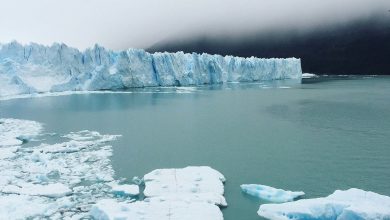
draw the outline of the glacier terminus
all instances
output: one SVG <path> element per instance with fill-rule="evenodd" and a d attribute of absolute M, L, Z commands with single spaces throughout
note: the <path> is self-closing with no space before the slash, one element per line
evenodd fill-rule
<path fill-rule="evenodd" d="M 25 46 L 15 41 L 7 44 L 0 44 L 0 97 L 24 94 L 29 94 L 51 92 L 113 90 L 121 90 L 138 87 L 171 86 L 193 86 L 209 84 L 218 84 L 230 82 L 247 82 L 267 80 L 290 79 L 300 79 L 302 76 L 301 59 L 293 58 L 282 59 L 278 58 L 265 59 L 252 57 L 248 58 L 216 55 L 178 52 L 174 53 L 163 52 L 149 53 L 141 49 L 130 49 L 122 51 L 113 51 L 97 45 L 92 48 L 83 51 L 58 43 L 48 46 L 32 43 Z"/>

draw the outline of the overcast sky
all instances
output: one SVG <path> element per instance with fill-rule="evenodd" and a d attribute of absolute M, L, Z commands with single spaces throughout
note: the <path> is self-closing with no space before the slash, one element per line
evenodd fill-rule
<path fill-rule="evenodd" d="M 51 0 L 0 0 L 0 42 L 8 42 L 14 40 L 24 43 L 33 42 L 48 44 L 55 42 L 63 42 L 71 46 L 83 49 L 97 43 L 112 49 L 124 49 L 128 47 L 145 48 L 159 41 L 202 34 L 213 36 L 238 36 L 260 31 L 268 31 L 274 29 L 293 28 L 304 29 L 349 21 L 370 16 L 374 12 L 387 12 L 390 8 L 390 0 L 191 0 Z"/>

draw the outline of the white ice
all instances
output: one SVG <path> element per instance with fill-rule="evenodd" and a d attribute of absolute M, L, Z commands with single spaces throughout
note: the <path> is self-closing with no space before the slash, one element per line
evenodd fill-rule
<path fill-rule="evenodd" d="M 302 78 L 314 78 L 318 77 L 318 75 L 310 73 L 302 73 Z"/>
<path fill-rule="evenodd" d="M 309 219 L 324 220 L 332 219 L 339 220 L 366 219 L 364 220 L 385 220 L 390 219 L 390 197 L 371 192 L 353 188 L 345 191 L 337 190 L 332 194 L 326 197 L 310 199 L 306 199 L 280 204 L 265 204 L 260 206 L 258 213 L 259 215 L 269 219 L 282 220 L 305 220 Z"/>
<path fill-rule="evenodd" d="M 223 182 L 225 181 L 225 177 L 219 172 L 207 166 L 200 166 L 198 167 L 188 167 L 180 169 L 158 169 L 149 173 L 144 176 L 145 185 L 144 196 L 159 200 L 173 200 L 196 201 L 203 201 L 223 206 L 227 206 L 226 200 L 223 196 L 224 192 L 224 187 Z"/>
<path fill-rule="evenodd" d="M 6 186 L 1 189 L 2 193 L 9 194 L 29 195 L 38 196 L 43 196 L 56 198 L 57 197 L 63 197 L 72 193 L 72 190 L 67 186 L 63 184 L 59 183 L 46 184 L 44 185 L 40 184 L 22 183 L 23 184 L 15 185 L 8 185 Z"/>
<path fill-rule="evenodd" d="M 296 198 L 304 195 L 305 193 L 301 191 L 294 192 L 281 189 L 274 188 L 269 186 L 256 184 L 244 184 L 242 185 L 241 186 L 241 190 L 246 193 L 264 200 L 277 203 L 280 203 L 292 201 Z"/>
<path fill-rule="evenodd" d="M 175 201 L 153 202 L 138 201 L 133 203 L 121 202 L 111 199 L 105 199 L 107 200 L 102 200 L 92 207 L 90 214 L 94 219 L 105 220 L 112 220 L 116 219 L 127 220 L 223 220 L 223 216 L 218 206 L 201 202 L 190 203 L 192 202 Z"/>
<path fill-rule="evenodd" d="M 42 125 L 39 123 L 34 121 L 14 119 L 6 118 L 8 119 L 0 119 L 0 148 L 2 148 L 8 146 L 15 146 L 23 144 L 23 140 L 28 140 L 35 136 L 37 136 L 42 130 Z"/>

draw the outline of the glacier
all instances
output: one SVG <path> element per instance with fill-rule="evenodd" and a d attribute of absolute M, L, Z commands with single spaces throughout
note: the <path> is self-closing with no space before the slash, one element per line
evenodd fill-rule
<path fill-rule="evenodd" d="M 141 49 L 130 49 L 122 51 L 112 51 L 98 45 L 83 51 L 58 43 L 48 46 L 32 43 L 25 46 L 15 41 L 7 44 L 0 44 L 0 97 L 25 94 L 33 94 L 51 92 L 78 91 L 121 90 L 137 87 L 170 86 L 194 86 L 208 84 L 217 84 L 229 82 L 248 82 L 266 80 L 291 79 L 300 79 L 302 75 L 300 59 L 294 58 L 281 59 L 277 58 L 265 59 L 252 57 L 248 58 L 229 56 L 177 52 L 173 53 L 163 52 L 149 53 Z"/>
<path fill-rule="evenodd" d="M 354 188 L 345 191 L 337 190 L 332 194 L 326 197 L 320 198 L 298 200 L 297 201 L 279 204 L 265 204 L 261 205 L 258 211 L 258 215 L 269 219 L 282 220 L 305 220 L 309 219 L 324 220 L 334 219 L 337 220 L 349 220 L 353 219 L 359 220 L 363 219 L 368 220 L 385 220 L 390 219 L 390 197 L 382 195 L 372 192 Z"/>
<path fill-rule="evenodd" d="M 243 192 L 248 194 L 259 198 L 264 200 L 276 203 L 280 203 L 292 201 L 297 198 L 304 195 L 305 193 L 301 191 L 291 192 L 293 191 L 288 191 L 281 189 L 274 188 L 269 186 L 257 184 L 244 184 L 240 186 Z"/>

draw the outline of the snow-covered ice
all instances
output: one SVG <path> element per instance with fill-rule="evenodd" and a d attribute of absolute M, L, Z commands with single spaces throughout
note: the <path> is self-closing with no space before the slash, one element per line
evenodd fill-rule
<path fill-rule="evenodd" d="M 269 219 L 282 220 L 305 220 L 309 219 L 324 220 L 332 219 L 339 220 L 365 219 L 366 220 L 386 220 L 390 219 L 390 197 L 371 192 L 353 188 L 345 191 L 337 190 L 332 194 L 326 197 L 320 198 L 298 200 L 297 201 L 279 204 L 265 204 L 260 206 L 258 213 L 259 215 Z"/>
<path fill-rule="evenodd" d="M 56 198 L 57 197 L 63 197 L 72 193 L 72 192 L 69 188 L 69 187 L 61 183 L 56 183 L 41 185 L 43 184 L 20 183 L 22 184 L 14 185 L 8 185 L 3 187 L 1 191 L 6 194 L 11 194 L 30 195 L 41 196 L 52 197 Z"/>
<path fill-rule="evenodd" d="M 270 202 L 280 203 L 292 201 L 296 198 L 304 195 L 305 193 L 301 191 L 294 192 L 281 189 L 274 188 L 269 186 L 257 184 L 244 184 L 240 186 L 242 191 L 248 194 Z"/>
<path fill-rule="evenodd" d="M 228 206 L 223 195 L 224 193 L 224 187 L 223 182 L 225 181 L 225 177 L 219 172 L 209 167 L 205 166 L 191 167 L 192 166 L 179 169 L 157 169 L 145 175 L 144 178 L 145 186 L 144 195 L 154 200 L 173 200 L 196 201 L 203 201 L 223 206 Z"/>
<path fill-rule="evenodd" d="M 157 202 L 149 202 L 139 201 L 131 203 L 125 202 L 118 202 L 117 200 L 109 199 L 102 200 L 92 207 L 90 213 L 95 219 L 104 220 L 122 219 L 125 220 L 194 220 L 223 220 L 223 216 L 218 206 L 206 203 L 200 202 L 169 201 Z"/>
<path fill-rule="evenodd" d="M 14 119 L 6 118 L 8 119 L 0 119 L 0 147 L 9 146 L 15 146 L 20 145 L 24 142 L 22 141 L 28 140 L 35 136 L 36 136 L 40 133 L 42 129 L 42 125 L 39 123 L 34 121 Z"/>
<path fill-rule="evenodd" d="M 37 44 L 22 45 L 16 42 L 12 42 L 0 46 L 0 97 L 47 92 L 79 91 L 116 90 L 137 87 L 162 86 L 188 86 L 208 84 L 216 84 L 230 82 L 248 82 L 262 80 L 291 79 L 300 79 L 302 73 L 300 59 L 293 58 L 281 59 L 276 58 L 264 59 L 252 57 L 248 58 L 193 53 L 187 54 L 182 52 L 172 53 L 156 53 L 152 54 L 138 49 L 129 49 L 125 51 L 115 52 L 96 45 L 92 48 L 82 51 L 57 43 L 50 46 L 45 46 Z M 184 93 L 189 91 L 179 90 Z"/>
<path fill-rule="evenodd" d="M 218 206 L 227 206 L 226 201 L 223 195 L 224 190 L 223 185 L 225 179 L 223 175 L 217 171 L 209 167 L 203 166 L 197 167 L 189 167 L 178 169 L 157 169 L 145 175 L 144 178 L 145 187 L 144 194 L 147 197 L 142 201 L 131 202 L 125 201 L 119 201 L 111 199 L 100 200 L 97 204 L 92 207 L 90 214 L 97 219 L 111 219 L 152 220 L 157 219 L 166 220 L 170 219 L 183 220 L 197 220 L 201 219 L 208 220 L 222 220 L 223 216 Z"/>

